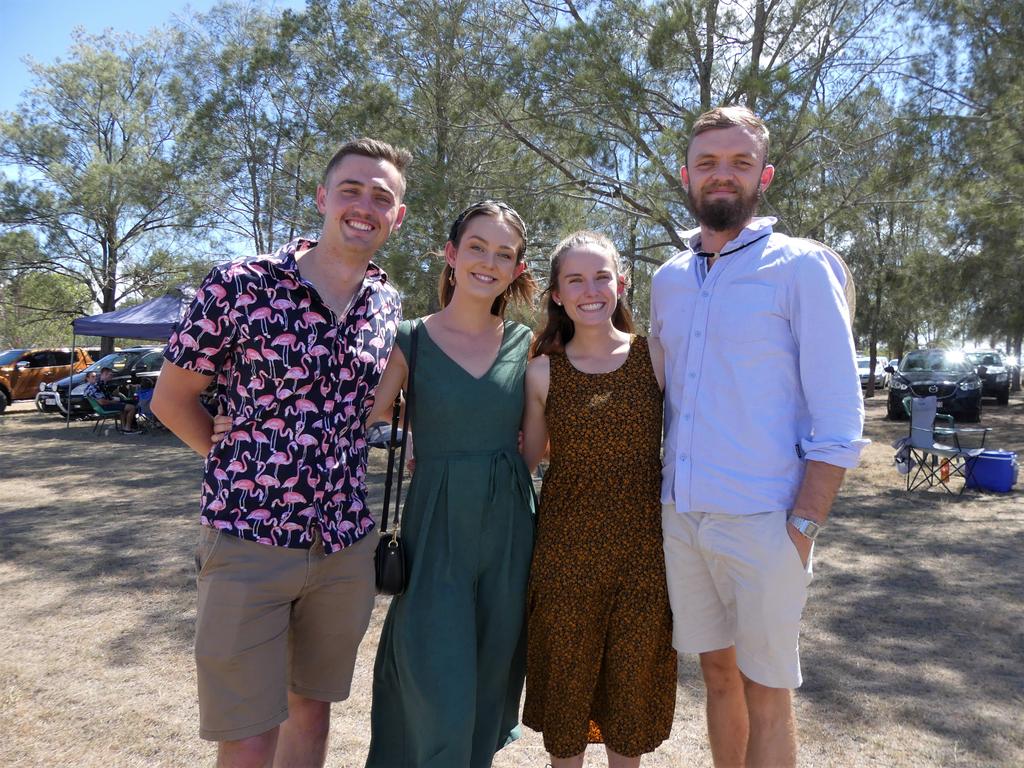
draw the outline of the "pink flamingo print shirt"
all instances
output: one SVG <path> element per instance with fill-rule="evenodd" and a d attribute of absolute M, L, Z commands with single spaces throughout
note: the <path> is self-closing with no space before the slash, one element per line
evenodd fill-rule
<path fill-rule="evenodd" d="M 401 297 L 378 266 L 369 264 L 361 289 L 345 317 L 339 317 L 325 305 L 315 288 L 300 277 L 294 254 L 316 242 L 298 238 L 271 255 L 219 265 L 210 272 L 166 348 L 165 359 L 183 368 L 217 376 L 218 401 L 234 419 L 230 435 L 213 447 L 206 461 L 202 486 L 201 523 L 259 543 L 294 548 L 311 548 L 318 530 L 327 554 L 351 545 L 371 532 L 374 522 L 365 504 L 367 447 L 364 424 L 401 319 Z"/>

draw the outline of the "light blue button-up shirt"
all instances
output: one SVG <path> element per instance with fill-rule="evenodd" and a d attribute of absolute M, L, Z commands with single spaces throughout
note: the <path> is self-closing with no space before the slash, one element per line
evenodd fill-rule
<path fill-rule="evenodd" d="M 862 439 L 864 413 L 845 291 L 845 270 L 835 256 L 814 243 L 773 232 L 774 217 L 755 218 L 721 253 L 729 252 L 708 271 L 699 256 L 699 230 L 685 233 L 691 247 L 660 267 L 653 278 L 651 300 L 651 335 L 659 339 L 665 351 L 666 432 L 661 502 L 675 504 L 677 510 L 744 514 L 791 509 L 803 477 L 804 460 L 815 460 L 847 468 L 855 467 L 867 440 Z"/>

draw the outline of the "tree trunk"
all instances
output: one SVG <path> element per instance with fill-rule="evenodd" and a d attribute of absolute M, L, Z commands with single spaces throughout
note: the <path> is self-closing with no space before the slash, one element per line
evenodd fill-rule
<path fill-rule="evenodd" d="M 115 236 L 112 225 L 108 230 L 104 247 L 104 262 L 101 311 L 105 313 L 114 311 L 116 307 L 116 288 L 117 262 L 118 256 Z M 101 337 L 101 351 L 104 356 L 114 351 L 114 338 L 108 337 Z"/>
<path fill-rule="evenodd" d="M 1014 341 L 1013 348 L 1013 353 L 1016 358 L 1016 365 L 1014 369 L 1011 373 L 1011 390 L 1017 392 L 1021 390 L 1021 366 L 1022 362 L 1021 358 L 1022 346 L 1024 342 L 1024 335 L 1018 335 Z"/>

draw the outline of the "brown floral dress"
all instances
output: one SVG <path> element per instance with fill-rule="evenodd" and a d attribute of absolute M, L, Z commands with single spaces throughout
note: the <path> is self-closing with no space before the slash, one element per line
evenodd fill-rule
<path fill-rule="evenodd" d="M 646 338 L 634 337 L 625 364 L 608 374 L 586 374 L 575 369 L 564 355 L 551 355 L 546 418 L 551 444 L 551 463 L 544 479 L 528 599 L 526 699 L 522 722 L 543 733 L 545 748 L 557 758 L 580 754 L 589 742 L 604 743 L 620 755 L 636 756 L 652 751 L 669 736 L 675 706 L 676 656 L 671 645 L 672 621 L 667 591 L 660 517 L 660 449 L 662 430 L 662 397 L 651 365 Z"/>

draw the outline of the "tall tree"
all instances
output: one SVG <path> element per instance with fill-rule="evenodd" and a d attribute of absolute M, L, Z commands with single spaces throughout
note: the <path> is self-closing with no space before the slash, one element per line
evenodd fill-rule
<path fill-rule="evenodd" d="M 109 33 L 92 37 L 78 30 L 67 62 L 31 65 L 36 84 L 17 112 L 0 117 L 0 158 L 20 168 L 19 178 L 6 180 L 0 200 L 0 223 L 32 228 L 41 235 L 41 257 L 34 266 L 67 277 L 86 287 L 101 311 L 113 311 L 121 299 L 166 279 L 174 267 L 165 258 L 152 258 L 186 233 L 198 216 L 191 194 L 192 169 L 184 165 L 176 131 L 187 115 L 176 95 L 171 40 L 159 34 L 142 39 Z"/>

